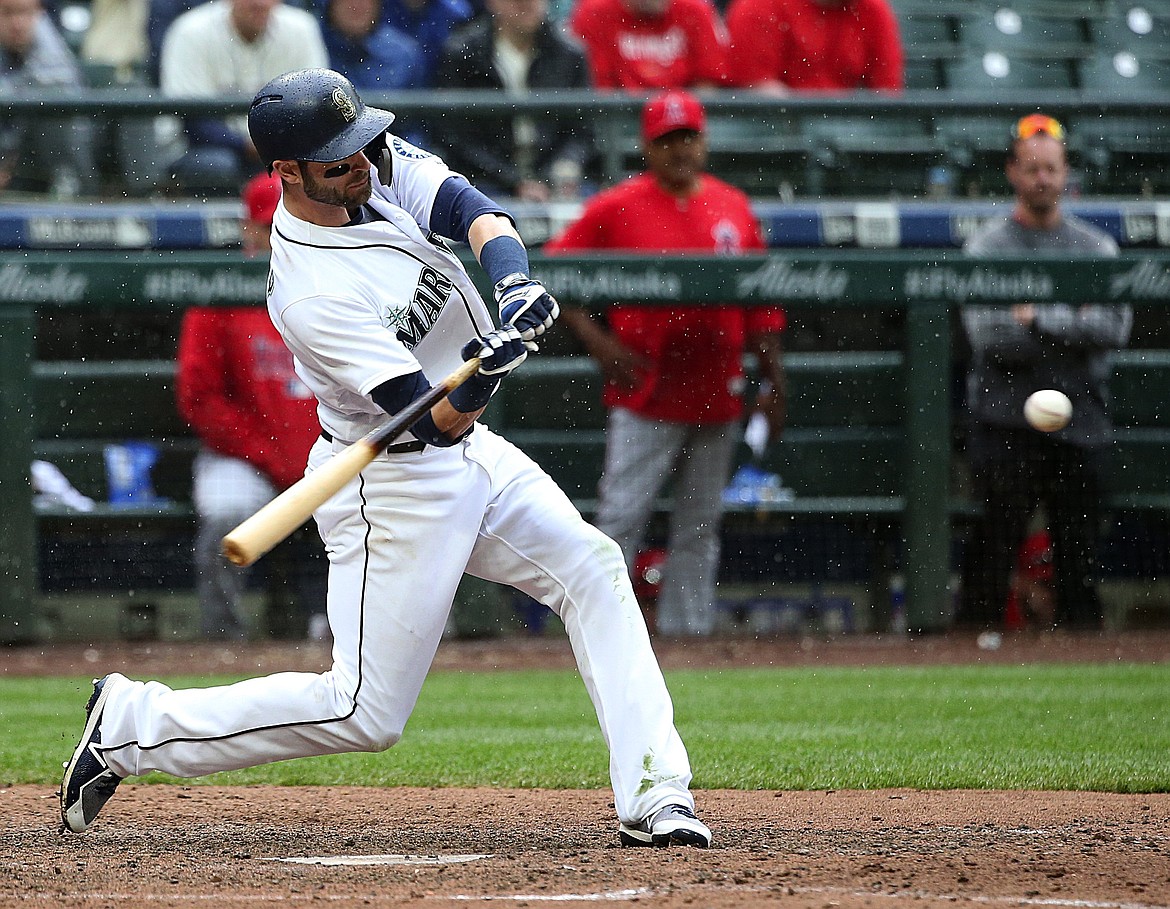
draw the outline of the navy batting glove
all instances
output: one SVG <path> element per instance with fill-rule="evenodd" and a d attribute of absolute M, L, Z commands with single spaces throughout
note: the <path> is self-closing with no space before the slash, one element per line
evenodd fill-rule
<path fill-rule="evenodd" d="M 520 331 L 514 325 L 506 324 L 478 339 L 474 339 L 462 348 L 461 353 L 464 360 L 478 356 L 481 360 L 479 375 L 499 380 L 518 367 L 527 358 L 529 346 L 522 338 Z"/>
<path fill-rule="evenodd" d="M 494 292 L 499 308 L 501 323 L 515 325 L 524 341 L 531 341 L 551 328 L 560 313 L 559 304 L 541 283 L 518 271 L 504 278 L 495 285 Z"/>

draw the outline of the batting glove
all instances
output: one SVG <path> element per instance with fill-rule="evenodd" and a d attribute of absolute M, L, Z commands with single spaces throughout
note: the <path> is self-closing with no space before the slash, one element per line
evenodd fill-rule
<path fill-rule="evenodd" d="M 524 341 L 531 341 L 551 328 L 560 313 L 559 304 L 541 283 L 522 273 L 518 272 L 507 276 L 495 285 L 494 294 L 499 307 L 500 319 L 502 323 L 515 325 Z"/>
<path fill-rule="evenodd" d="M 481 359 L 479 374 L 494 379 L 502 378 L 518 367 L 527 358 L 529 346 L 522 338 L 520 331 L 514 325 L 506 324 L 500 328 L 485 335 L 481 338 L 472 340 L 462 348 L 461 353 L 464 361 L 476 356 Z"/>

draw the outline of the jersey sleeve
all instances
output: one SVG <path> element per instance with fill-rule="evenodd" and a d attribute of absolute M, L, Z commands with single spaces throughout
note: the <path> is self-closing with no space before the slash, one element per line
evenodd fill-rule
<path fill-rule="evenodd" d="M 386 381 L 421 370 L 419 362 L 399 340 L 391 327 L 384 325 L 377 311 L 366 302 L 320 296 L 311 296 L 295 301 L 281 312 L 282 336 L 294 355 L 308 370 L 328 374 L 332 382 L 353 393 L 364 396 Z"/>
<path fill-rule="evenodd" d="M 390 200 L 408 213 L 421 228 L 431 230 L 430 220 L 434 201 L 440 186 L 456 173 L 449 168 L 441 158 L 392 134 L 388 134 L 388 152 L 390 164 L 392 168 L 390 184 L 387 188 Z"/>

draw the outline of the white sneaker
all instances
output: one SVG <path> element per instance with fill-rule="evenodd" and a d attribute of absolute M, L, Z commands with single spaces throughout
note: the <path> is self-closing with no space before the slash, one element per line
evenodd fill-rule
<path fill-rule="evenodd" d="M 691 809 L 683 805 L 675 804 L 663 807 L 633 827 L 621 822 L 619 829 L 619 838 L 623 846 L 667 846 L 675 844 L 700 848 L 709 848 L 711 841 L 711 830 L 699 820 Z"/>

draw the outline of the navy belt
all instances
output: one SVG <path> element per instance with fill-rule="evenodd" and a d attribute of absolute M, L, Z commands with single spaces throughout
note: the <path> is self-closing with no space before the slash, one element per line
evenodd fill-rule
<path fill-rule="evenodd" d="M 390 445 L 383 450 L 389 454 L 420 452 L 426 448 L 426 443 L 420 440 L 414 440 Z M 322 428 L 321 435 L 327 442 L 334 443 L 334 437 L 327 431 Z M 342 444 L 353 444 L 344 441 Z"/>

